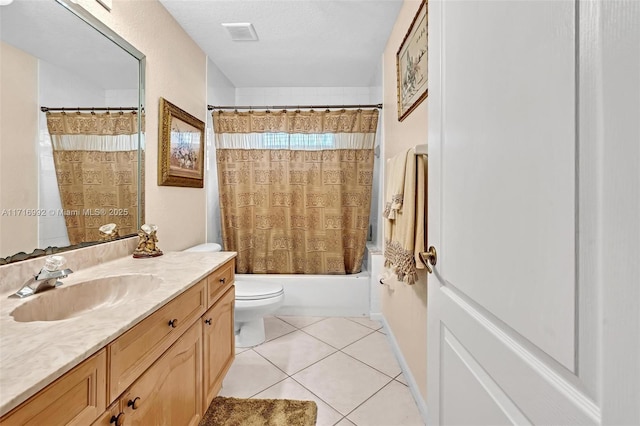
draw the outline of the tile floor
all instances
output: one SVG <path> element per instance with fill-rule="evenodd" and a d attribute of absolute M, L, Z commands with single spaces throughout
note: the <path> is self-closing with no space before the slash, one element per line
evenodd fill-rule
<path fill-rule="evenodd" d="M 379 426 L 424 425 L 414 400 L 404 379 L 399 366 L 380 324 L 366 318 L 335 318 L 279 316 L 265 318 L 267 342 L 252 348 L 237 348 L 235 361 L 225 379 L 220 395 L 247 398 L 281 398 L 313 400 L 318 404 L 317 426 Z"/>

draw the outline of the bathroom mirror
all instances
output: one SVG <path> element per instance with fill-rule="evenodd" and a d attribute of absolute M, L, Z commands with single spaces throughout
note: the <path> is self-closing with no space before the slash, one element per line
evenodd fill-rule
<path fill-rule="evenodd" d="M 116 235 L 120 238 L 131 235 L 144 223 L 144 55 L 81 7 L 69 0 L 16 0 L 0 7 L 0 75 L 2 87 L 0 113 L 0 264 L 107 241 L 117 234 L 96 236 L 99 225 L 115 222 L 113 215 L 127 215 L 125 231 Z M 125 171 L 118 165 L 102 175 L 68 163 L 79 161 L 76 154 L 54 152 L 47 122 L 55 114 L 79 119 L 83 115 L 106 122 L 115 117 L 133 116 L 127 148 L 129 165 Z M 84 185 L 101 184 L 101 190 L 93 193 L 94 203 L 88 208 L 69 209 L 69 200 L 76 200 L 79 192 L 61 190 L 58 180 L 75 177 Z M 102 139 L 101 146 L 90 148 L 98 152 L 87 157 L 94 163 L 99 155 L 112 162 L 115 156 L 121 148 L 102 148 L 111 145 L 111 140 Z M 72 224 L 79 218 L 95 227 L 90 233 L 72 235 Z M 123 180 L 129 185 L 125 195 L 110 196 L 110 185 L 122 185 Z M 66 109 L 47 114 L 41 107 Z M 83 145 L 74 152 L 90 150 Z M 119 205 L 125 197 L 127 205 Z"/>

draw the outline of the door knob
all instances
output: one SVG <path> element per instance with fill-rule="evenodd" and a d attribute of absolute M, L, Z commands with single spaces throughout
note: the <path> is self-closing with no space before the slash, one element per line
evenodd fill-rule
<path fill-rule="evenodd" d="M 427 269 L 428 273 L 433 273 L 432 267 L 436 266 L 437 260 L 437 252 L 434 246 L 430 246 L 427 252 L 423 252 L 419 253 L 420 258 L 425 265 L 426 269 Z"/>

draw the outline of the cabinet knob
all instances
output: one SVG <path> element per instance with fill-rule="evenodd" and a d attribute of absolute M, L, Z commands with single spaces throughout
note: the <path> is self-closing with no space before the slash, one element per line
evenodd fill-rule
<path fill-rule="evenodd" d="M 173 319 L 169 321 L 168 324 L 170 326 L 173 328 L 177 327 L 178 321 L 177 319 Z"/>
<path fill-rule="evenodd" d="M 121 412 L 117 415 L 113 415 L 110 420 L 110 424 L 112 423 L 116 425 L 117 426 L 123 426 L 125 423 L 125 413 Z"/>
<path fill-rule="evenodd" d="M 205 322 L 207 325 L 211 325 L 212 321 L 212 319 L 210 318 L 208 319 L 206 319 Z"/>
<path fill-rule="evenodd" d="M 139 401 L 140 399 L 140 397 L 136 397 L 132 400 L 129 400 L 127 404 L 127 406 L 132 408 L 134 410 L 138 409 L 140 405 Z"/>
<path fill-rule="evenodd" d="M 224 278 L 220 278 L 219 281 L 221 284 L 224 284 L 226 280 L 226 278 L 222 277 Z"/>

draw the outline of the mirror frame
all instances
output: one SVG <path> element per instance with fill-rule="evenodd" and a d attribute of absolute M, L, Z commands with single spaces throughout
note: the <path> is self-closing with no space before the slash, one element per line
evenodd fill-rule
<path fill-rule="evenodd" d="M 146 56 L 105 24 L 73 0 L 54 0 L 59 4 L 128 53 L 138 61 L 138 112 L 138 117 L 143 117 L 145 109 L 145 82 Z M 7 264 L 38 257 L 114 241 L 91 241 L 63 247 L 48 247 L 44 249 L 37 248 L 31 253 L 20 252 L 11 256 L 0 258 L 0 265 Z M 138 205 L 137 218 L 137 230 L 143 225 L 144 215 L 144 185 L 145 179 L 143 161 L 143 144 L 141 143 L 143 131 L 143 120 L 138 119 L 138 134 L 139 138 L 138 151 L 138 172 L 139 172 L 137 201 Z M 114 240 L 129 238 L 138 234 L 128 234 Z"/>

